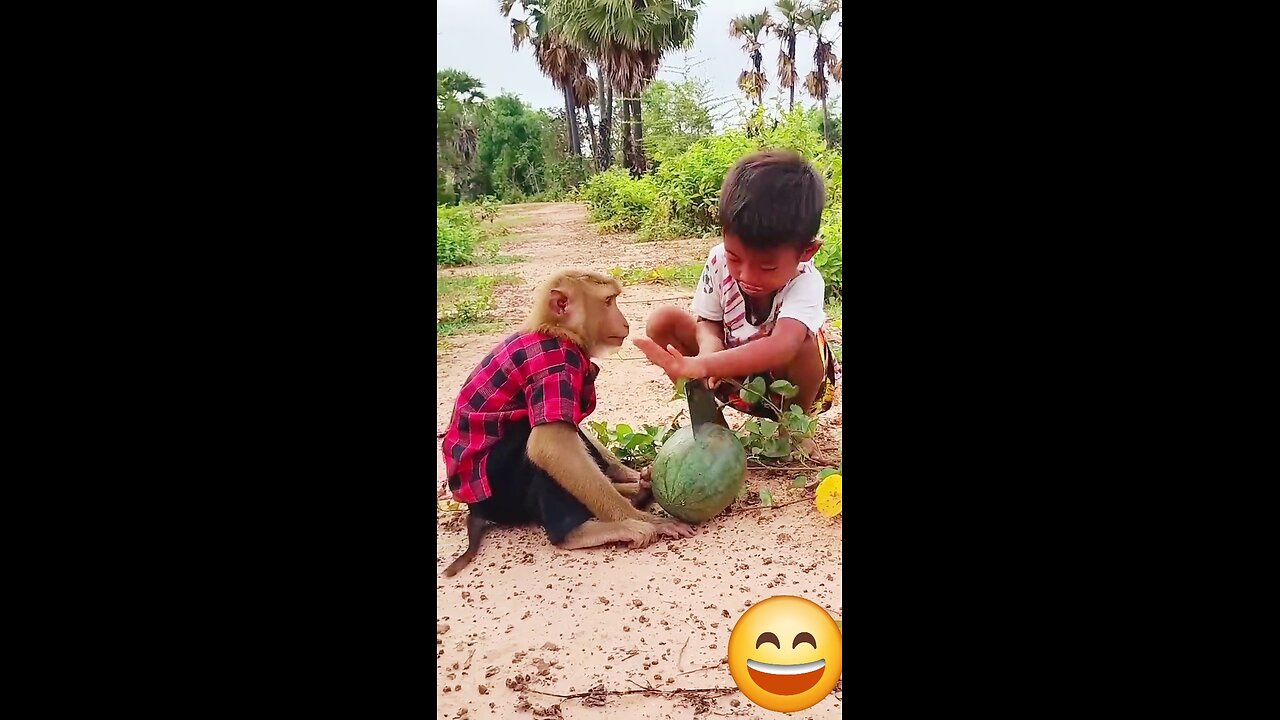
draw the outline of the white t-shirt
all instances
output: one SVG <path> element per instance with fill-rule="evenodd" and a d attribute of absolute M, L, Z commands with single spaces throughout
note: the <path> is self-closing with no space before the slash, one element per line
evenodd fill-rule
<path fill-rule="evenodd" d="M 759 325 L 749 324 L 747 314 L 747 300 L 729 273 L 723 243 L 711 249 L 694 295 L 692 307 L 696 316 L 724 323 L 726 347 L 734 347 L 770 335 L 780 318 L 793 318 L 803 323 L 811 335 L 816 334 L 826 319 L 824 308 L 825 283 L 812 261 L 801 263 L 798 275 L 775 295 L 770 313 Z"/>

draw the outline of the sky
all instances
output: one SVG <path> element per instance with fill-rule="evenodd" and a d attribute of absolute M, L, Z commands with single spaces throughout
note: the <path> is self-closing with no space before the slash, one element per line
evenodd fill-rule
<path fill-rule="evenodd" d="M 437 0 L 437 69 L 455 68 L 480 79 L 487 95 L 493 96 L 505 91 L 517 94 L 535 108 L 563 107 L 563 96 L 537 68 L 528 44 L 513 52 L 510 37 L 510 20 L 500 15 L 499 0 Z M 736 84 L 740 72 L 750 67 L 750 60 L 742 48 L 742 41 L 729 36 L 728 29 L 732 17 L 772 8 L 772 0 L 706 0 L 700 9 L 692 49 L 665 55 L 657 79 L 679 81 L 685 75 L 710 82 L 712 98 L 720 102 L 719 114 L 733 114 L 737 103 L 747 106 L 747 100 Z M 765 40 L 763 69 L 770 78 L 764 101 L 768 106 L 779 92 L 776 61 L 781 41 L 771 35 Z M 813 69 L 814 38 L 803 34 L 798 36 L 796 50 L 797 70 L 801 79 Z M 823 28 L 837 39 L 832 50 L 844 60 L 840 43 L 842 14 L 838 14 Z M 829 80 L 833 89 L 827 103 L 833 108 L 841 108 L 842 85 Z M 798 84 L 795 102 L 817 103 Z M 523 17 L 522 6 L 516 4 L 511 17 Z"/>

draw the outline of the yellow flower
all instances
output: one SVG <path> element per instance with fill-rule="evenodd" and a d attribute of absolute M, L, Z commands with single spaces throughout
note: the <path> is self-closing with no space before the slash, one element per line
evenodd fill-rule
<path fill-rule="evenodd" d="M 818 485 L 815 499 L 817 508 L 826 517 L 833 517 L 842 513 L 842 475 L 834 474 L 827 477 Z"/>

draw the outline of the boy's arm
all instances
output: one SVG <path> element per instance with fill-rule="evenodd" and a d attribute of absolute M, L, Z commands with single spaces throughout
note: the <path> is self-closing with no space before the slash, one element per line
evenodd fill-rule
<path fill-rule="evenodd" d="M 721 321 L 707 319 L 699 316 L 696 323 L 696 334 L 699 356 L 706 355 L 725 350 L 723 325 Z"/>
<path fill-rule="evenodd" d="M 791 318 L 782 318 L 777 323 L 771 335 L 738 347 L 707 354 L 701 354 L 695 358 L 688 358 L 687 368 L 694 373 L 691 377 L 696 378 L 710 377 L 725 378 L 742 377 L 780 368 L 789 363 L 803 345 L 808 335 L 808 328 L 801 321 Z M 700 333 L 699 338 L 700 352 L 704 352 Z"/>

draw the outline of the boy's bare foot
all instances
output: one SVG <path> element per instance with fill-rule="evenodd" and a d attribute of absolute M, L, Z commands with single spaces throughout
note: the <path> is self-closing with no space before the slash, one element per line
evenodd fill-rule
<path fill-rule="evenodd" d="M 832 457 L 820 449 L 812 438 L 803 438 L 800 443 L 800 449 L 805 454 L 815 463 L 832 467 L 838 467 L 841 463 L 841 459 L 837 457 Z"/>

